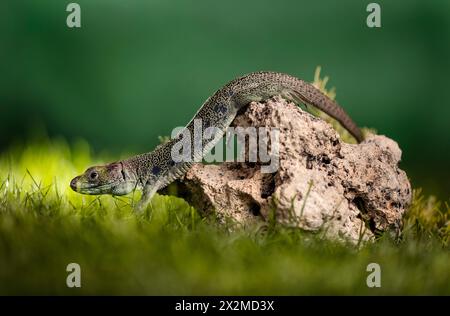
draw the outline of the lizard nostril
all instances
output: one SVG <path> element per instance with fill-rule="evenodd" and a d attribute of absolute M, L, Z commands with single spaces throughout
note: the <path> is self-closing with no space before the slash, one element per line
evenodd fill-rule
<path fill-rule="evenodd" d="M 76 178 L 72 179 L 70 183 L 70 188 L 71 186 L 72 190 L 76 191 L 76 187 L 78 186 L 76 186 L 78 178 L 77 176 Z"/>

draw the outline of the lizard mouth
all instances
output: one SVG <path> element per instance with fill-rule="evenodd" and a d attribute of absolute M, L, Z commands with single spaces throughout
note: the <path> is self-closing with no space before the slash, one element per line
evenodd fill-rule
<path fill-rule="evenodd" d="M 79 187 L 77 192 L 79 193 L 91 195 L 111 194 L 112 191 L 116 184 L 114 183 L 110 183 L 112 184 L 96 185 L 89 185 L 85 187 Z"/>

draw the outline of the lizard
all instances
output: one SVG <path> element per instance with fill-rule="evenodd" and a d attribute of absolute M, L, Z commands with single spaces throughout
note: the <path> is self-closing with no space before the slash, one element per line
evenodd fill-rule
<path fill-rule="evenodd" d="M 144 209 L 155 193 L 186 173 L 193 162 L 206 155 L 223 136 L 229 126 L 240 111 L 253 101 L 263 101 L 277 95 L 297 104 L 312 105 L 337 120 L 359 142 L 363 141 L 363 134 L 344 109 L 311 84 L 296 77 L 284 73 L 261 71 L 263 72 L 254 72 L 230 81 L 206 100 L 185 128 L 193 135 L 194 119 L 201 119 L 202 128 L 215 127 L 210 142 L 201 148 L 201 152 L 193 152 L 193 160 L 177 162 L 171 156 L 172 147 L 180 140 L 180 134 L 169 141 L 159 145 L 152 151 L 119 161 L 100 166 L 94 166 L 89 168 L 82 174 L 74 178 L 70 183 L 70 187 L 78 193 L 92 195 L 108 194 L 117 196 L 129 194 L 137 188 L 142 189 L 142 196 L 138 204 L 138 210 Z"/>

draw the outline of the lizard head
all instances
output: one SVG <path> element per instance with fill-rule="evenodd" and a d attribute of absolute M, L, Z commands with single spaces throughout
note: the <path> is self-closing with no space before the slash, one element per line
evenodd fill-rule
<path fill-rule="evenodd" d="M 116 195 L 124 195 L 130 193 L 136 187 L 136 182 L 126 171 L 121 162 L 117 162 L 102 166 L 95 166 L 88 169 L 81 175 L 74 178 L 70 183 L 70 187 L 76 192 L 84 194 L 93 195 L 107 194 Z"/>

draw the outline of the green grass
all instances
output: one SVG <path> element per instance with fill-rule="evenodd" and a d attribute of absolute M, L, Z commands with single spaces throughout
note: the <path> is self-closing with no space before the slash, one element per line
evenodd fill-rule
<path fill-rule="evenodd" d="M 183 200 L 176 197 L 157 195 L 144 215 L 135 215 L 130 206 L 132 197 L 113 198 L 109 196 L 93 197 L 76 194 L 67 187 L 70 179 L 88 166 L 101 160 L 91 158 L 89 146 L 81 141 L 71 147 L 61 140 L 41 140 L 14 147 L 0 155 L 0 294 L 176 294 L 183 295 L 230 294 L 241 295 L 354 294 L 450 294 L 449 205 L 423 196 L 416 190 L 413 204 L 405 220 L 404 237 L 399 243 L 383 238 L 374 244 L 364 246 L 358 250 L 350 246 L 326 241 L 317 236 L 271 224 L 248 227 L 237 227 L 231 223 L 220 225 L 211 217 L 203 218 Z M 82 287 L 77 289 L 66 288 L 66 265 L 72 262 L 80 263 L 82 272 Z M 367 288 L 366 283 L 366 266 L 373 261 L 381 265 L 381 288 Z M 99 155 L 102 161 L 112 160 L 106 155 Z"/>

